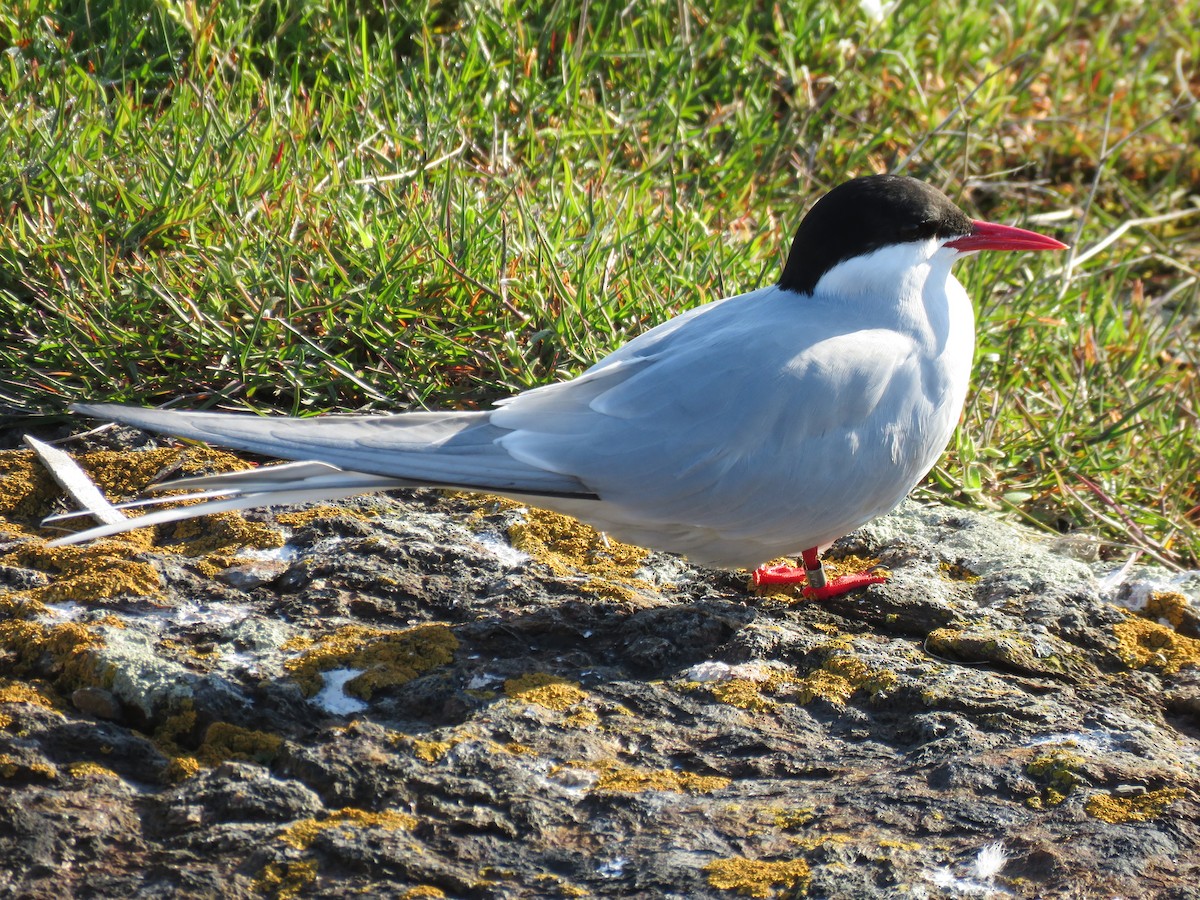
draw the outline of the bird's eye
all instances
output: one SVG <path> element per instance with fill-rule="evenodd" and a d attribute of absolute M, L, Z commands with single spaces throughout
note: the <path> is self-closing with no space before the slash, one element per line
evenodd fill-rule
<path fill-rule="evenodd" d="M 905 242 L 922 240 L 930 235 L 934 229 L 934 223 L 926 221 L 905 224 L 900 227 L 899 234 L 900 239 Z"/>

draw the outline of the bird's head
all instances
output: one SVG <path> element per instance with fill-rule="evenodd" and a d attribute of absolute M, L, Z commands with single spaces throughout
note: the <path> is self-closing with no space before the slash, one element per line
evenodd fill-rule
<path fill-rule="evenodd" d="M 971 219 L 937 188 L 912 178 L 888 175 L 876 175 L 853 179 L 832 189 L 812 206 L 797 231 L 779 285 L 783 289 L 811 295 L 824 275 L 843 262 L 896 246 L 913 245 L 912 264 L 928 260 L 934 252 L 946 247 L 962 255 L 983 250 L 1041 250 L 1062 249 L 1067 246 L 1055 239 L 1018 228 Z"/>

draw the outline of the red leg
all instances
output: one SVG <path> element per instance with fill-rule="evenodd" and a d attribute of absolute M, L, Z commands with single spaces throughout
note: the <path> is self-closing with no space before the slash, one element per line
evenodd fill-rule
<path fill-rule="evenodd" d="M 767 585 L 782 585 L 806 583 L 802 593 L 807 599 L 820 600 L 841 596 L 859 588 L 874 584 L 886 583 L 887 579 L 883 574 L 867 572 L 857 573 L 840 576 L 831 581 L 827 580 L 817 549 L 811 548 L 802 552 L 804 568 L 781 566 L 760 567 L 753 574 L 754 586 Z"/>

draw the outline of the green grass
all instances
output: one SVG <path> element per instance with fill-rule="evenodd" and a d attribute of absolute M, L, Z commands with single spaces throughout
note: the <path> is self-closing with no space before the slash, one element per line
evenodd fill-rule
<path fill-rule="evenodd" d="M 852 174 L 899 171 L 937 183 L 973 213 L 1006 222 L 1035 222 L 1086 251 L 1130 222 L 1196 208 L 1200 4 L 902 2 L 887 22 L 872 22 L 855 3 L 648 2 L 464 0 L 420 4 L 339 0 L 11 0 L 0 15 L 0 313 L 12 332 L 0 345 L 0 408 L 14 418 L 56 412 L 77 398 L 282 409 L 288 412 L 475 404 L 572 374 L 647 327 L 696 304 L 772 282 L 807 203 Z M 1003 509 L 1060 530 L 1080 529 L 1193 567 L 1200 558 L 1200 483 L 1197 476 L 1198 216 L 1132 226 L 1065 275 L 1066 255 L 985 255 L 958 268 L 981 313 L 977 376 L 962 428 L 925 490 L 955 501 Z"/>

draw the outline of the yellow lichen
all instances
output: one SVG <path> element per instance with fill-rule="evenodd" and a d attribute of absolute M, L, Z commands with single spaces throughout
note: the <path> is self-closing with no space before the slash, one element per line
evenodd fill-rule
<path fill-rule="evenodd" d="M 495 880 L 509 880 L 517 877 L 518 873 L 515 870 L 492 865 L 487 865 L 480 870 L 479 875 L 482 880 L 482 884 L 487 885 L 495 884 Z"/>
<path fill-rule="evenodd" d="M 1174 674 L 1185 666 L 1194 666 L 1200 664 L 1200 639 L 1190 638 L 1179 634 L 1170 628 L 1128 613 L 1127 618 L 1112 627 L 1117 641 L 1117 652 L 1123 662 L 1131 668 L 1155 667 L 1164 674 Z"/>
<path fill-rule="evenodd" d="M 1088 799 L 1085 805 L 1086 812 L 1093 817 L 1112 824 L 1120 824 L 1149 821 L 1159 817 L 1176 801 L 1186 795 L 1186 790 L 1182 788 L 1165 788 L 1132 797 L 1120 797 L 1109 794 L 1095 794 Z"/>
<path fill-rule="evenodd" d="M 504 690 L 506 695 L 511 698 L 557 711 L 564 711 L 586 700 L 588 695 L 577 682 L 571 681 L 556 676 L 538 672 L 505 681 Z"/>
<path fill-rule="evenodd" d="M 879 558 L 872 557 L 865 557 L 854 554 L 848 554 L 837 558 L 825 559 L 823 563 L 831 579 L 845 575 L 854 574 L 876 570 L 887 577 L 886 568 L 880 566 Z"/>
<path fill-rule="evenodd" d="M 1091 677 L 1097 674 L 1093 666 L 1069 645 L 1058 639 L 1044 635 L 1036 638 L 1024 632 L 991 628 L 985 625 L 976 625 L 966 628 L 946 627 L 933 630 L 927 636 L 924 649 L 941 657 L 973 663 L 988 663 L 1035 674 L 1066 675 L 1078 678 Z"/>
<path fill-rule="evenodd" d="M 800 703 L 808 703 L 818 698 L 834 703 L 844 703 L 852 697 L 857 690 L 865 688 L 873 694 L 894 688 L 897 679 L 893 672 L 875 670 L 853 655 L 836 654 L 823 661 L 821 666 L 810 672 L 797 683 L 800 693 Z"/>
<path fill-rule="evenodd" d="M 130 452 L 100 450 L 76 454 L 76 460 L 105 495 L 114 500 L 125 499 L 136 495 L 166 472 L 188 475 L 248 468 L 249 464 L 228 453 L 204 447 L 193 446 L 184 448 L 164 448 Z M 52 511 L 62 495 L 61 490 L 31 451 L 0 451 L 0 517 L 14 525 L 21 533 L 35 534 L 40 519 Z M 153 537 L 151 533 L 143 533 L 120 538 L 127 546 L 146 547 Z"/>
<path fill-rule="evenodd" d="M 6 779 L 23 778 L 21 779 L 35 778 L 47 780 L 55 780 L 58 776 L 58 771 L 52 764 L 38 762 L 28 763 L 8 754 L 0 753 L 0 777 Z"/>
<path fill-rule="evenodd" d="M 248 521 L 237 512 L 220 512 L 181 521 L 169 526 L 162 526 L 164 533 L 159 540 L 160 546 L 165 550 L 197 557 L 208 556 L 235 548 L 248 547 L 258 549 L 270 549 L 282 546 L 285 541 L 283 533 L 265 523 Z"/>
<path fill-rule="evenodd" d="M 649 791 L 661 791 L 677 793 L 698 794 L 711 793 L 724 788 L 732 782 L 730 778 L 719 776 L 706 776 L 668 769 L 658 770 L 647 770 L 621 764 L 614 760 L 598 761 L 587 761 L 575 760 L 555 769 L 556 773 L 564 768 L 580 769 L 597 773 L 599 777 L 589 790 L 596 792 L 639 793 Z"/>
<path fill-rule="evenodd" d="M 119 779 L 119 775 L 110 769 L 91 762 L 84 761 L 69 764 L 67 768 L 68 773 L 73 777 L 81 778 L 96 777 Z"/>
<path fill-rule="evenodd" d="M 103 685 L 107 673 L 100 664 L 94 651 L 104 645 L 103 639 L 85 625 L 71 622 L 53 625 L 18 619 L 0 622 L 0 649 L 9 657 L 13 673 L 22 674 L 45 667 L 47 659 L 57 688 L 67 690 L 87 685 Z"/>
<path fill-rule="evenodd" d="M 427 885 L 419 885 L 408 889 L 400 896 L 401 900 L 439 900 L 446 897 L 445 892 L 438 887 Z"/>
<path fill-rule="evenodd" d="M 879 847 L 884 850 L 896 850 L 908 852 L 919 851 L 923 849 L 923 845 L 919 842 L 911 841 L 905 841 L 893 839 L 881 839 L 878 843 Z"/>
<path fill-rule="evenodd" d="M 44 604 L 70 602 L 88 603 L 120 596 L 137 596 L 160 600 L 164 597 L 161 577 L 152 564 L 128 559 L 129 554 L 146 548 L 123 539 L 96 542 L 83 547 L 73 546 L 54 548 L 35 542 L 26 543 L 0 558 L 0 564 L 36 569 L 52 576 L 49 584 L 21 592 L 21 596 L 36 603 Z"/>
<path fill-rule="evenodd" d="M 871 667 L 853 653 L 851 638 L 839 636 L 823 644 L 819 651 L 825 656 L 820 664 L 802 676 L 790 667 L 764 666 L 752 675 L 730 678 L 709 683 L 687 683 L 687 689 L 707 688 L 718 701 L 753 712 L 771 712 L 785 699 L 804 705 L 818 698 L 842 705 L 860 690 L 867 690 L 872 696 L 891 689 L 898 683 L 898 676 L 889 671 Z"/>
<path fill-rule="evenodd" d="M 978 575 L 959 563 L 941 562 L 940 569 L 947 578 L 957 581 L 964 581 L 970 583 L 976 582 L 980 579 Z"/>
<path fill-rule="evenodd" d="M 755 898 L 770 898 L 803 890 L 811 876 L 810 866 L 804 860 L 762 861 L 736 857 L 713 861 L 705 866 L 708 883 L 716 889 L 736 892 L 740 895 Z"/>
<path fill-rule="evenodd" d="M 40 680 L 34 680 L 27 682 L 21 682 L 5 679 L 0 679 L 0 704 L 9 703 L 20 703 L 33 705 L 54 709 L 55 703 L 53 698 Z"/>
<path fill-rule="evenodd" d="M 154 740 L 161 750 L 168 755 L 173 755 L 180 752 L 179 741 L 182 737 L 185 741 L 196 729 L 197 719 L 193 704 L 190 700 L 184 700 L 172 714 L 163 718 L 156 728 L 153 735 Z"/>
<path fill-rule="evenodd" d="M 59 494 L 60 490 L 48 472 L 36 462 L 35 454 L 31 450 L 0 451 L 0 517 L 18 525 L 23 522 L 34 523 L 46 514 L 54 497 Z"/>
<path fill-rule="evenodd" d="M 267 864 L 262 871 L 253 881 L 251 885 L 252 889 L 258 893 L 271 895 L 278 900 L 291 900 L 308 892 L 309 886 L 316 880 L 318 865 L 315 860 L 303 860 Z"/>
<path fill-rule="evenodd" d="M 600 720 L 600 716 L 595 711 L 581 707 L 576 709 L 563 719 L 563 724 L 569 728 L 586 728 L 598 724 Z"/>
<path fill-rule="evenodd" d="M 148 484 L 168 477 L 196 475 L 250 469 L 252 465 L 228 452 L 198 445 L 179 448 L 162 448 L 133 452 L 100 450 L 79 455 L 78 461 L 100 488 L 109 496 L 121 498 L 129 497 L 144 490 Z"/>
<path fill-rule="evenodd" d="M 176 656 L 184 655 L 197 660 L 205 660 L 218 658 L 222 653 L 215 644 L 210 643 L 198 644 L 174 640 L 170 638 L 160 639 L 158 646 L 162 648 L 169 648 L 173 651 L 171 655 Z"/>
<path fill-rule="evenodd" d="M 210 553 L 202 557 L 193 557 L 189 565 L 199 574 L 207 578 L 216 578 L 223 570 L 245 559 L 240 560 L 235 553 L 221 552 Z"/>
<path fill-rule="evenodd" d="M 435 763 L 439 760 L 457 744 L 462 740 L 438 741 L 414 738 L 403 737 L 402 741 L 408 745 L 414 757 L 430 764 Z"/>
<path fill-rule="evenodd" d="M 589 896 L 589 892 L 569 882 L 557 875 L 550 873 L 541 873 L 534 876 L 533 881 L 539 885 L 539 895 L 547 896 L 546 891 L 554 891 L 558 897 L 584 897 Z"/>
<path fill-rule="evenodd" d="M 206 729 L 203 741 L 195 754 L 197 761 L 206 766 L 214 767 L 228 760 L 248 761 L 267 765 L 275 759 L 283 743 L 280 737 L 261 731 L 243 728 L 226 722 L 215 722 Z"/>
<path fill-rule="evenodd" d="M 648 588 L 646 582 L 634 576 L 648 555 L 647 550 L 606 538 L 593 528 L 567 516 L 531 507 L 524 514 L 522 520 L 508 527 L 508 535 L 511 545 L 549 567 L 556 575 L 573 577 L 582 574 L 589 578 L 584 590 L 606 597 L 627 599 Z M 511 501 L 498 501 L 503 505 L 519 506 Z"/>
<path fill-rule="evenodd" d="M 356 508 L 338 507 L 322 504 L 306 509 L 279 513 L 274 516 L 275 522 L 292 528 L 304 526 L 315 520 L 323 518 L 346 517 L 367 521 L 377 516 L 374 512 Z"/>
<path fill-rule="evenodd" d="M 308 649 L 317 643 L 314 639 L 306 635 L 295 635 L 285 641 L 280 646 L 280 650 L 285 653 L 301 652 Z"/>
<path fill-rule="evenodd" d="M 188 780 L 198 774 L 202 768 L 200 762 L 194 757 L 185 755 L 171 757 L 164 776 L 168 782 L 176 783 Z"/>
<path fill-rule="evenodd" d="M 1182 593 L 1170 591 L 1154 591 L 1150 595 L 1144 607 L 1140 612 L 1142 616 L 1154 620 L 1162 619 L 1168 621 L 1173 628 L 1178 629 L 1184 626 L 1190 614 L 1194 614 L 1190 599 Z"/>
<path fill-rule="evenodd" d="M 775 826 L 783 830 L 794 830 L 807 824 L 816 818 L 816 811 L 812 806 L 790 809 L 783 809 L 775 811 L 773 818 Z"/>
<path fill-rule="evenodd" d="M 1082 781 L 1079 773 L 1085 763 L 1084 758 L 1065 747 L 1054 747 L 1031 761 L 1025 767 L 1026 774 L 1044 783 L 1040 797 L 1032 798 L 1027 802 L 1031 807 L 1054 806 L 1061 804 L 1066 798 Z"/>
<path fill-rule="evenodd" d="M 410 830 L 416 826 L 417 820 L 413 816 L 393 810 L 376 813 L 349 807 L 328 814 L 322 819 L 307 819 L 299 821 L 285 828 L 279 836 L 280 840 L 297 849 L 303 850 L 308 848 L 323 831 L 341 828 L 376 828 L 388 831 Z"/>
<path fill-rule="evenodd" d="M 777 708 L 779 704 L 774 700 L 764 695 L 764 683 L 744 678 L 735 678 L 719 682 L 712 686 L 711 691 L 714 698 L 723 703 L 754 712 L 768 712 Z"/>
<path fill-rule="evenodd" d="M 153 738 L 155 744 L 161 752 L 170 759 L 164 775 L 169 782 L 181 782 L 198 774 L 202 767 L 200 762 L 191 751 L 185 750 L 180 741 L 189 744 L 196 729 L 197 718 L 191 701 L 184 701 L 174 713 L 165 717 L 154 731 Z"/>
<path fill-rule="evenodd" d="M 429 671 L 452 662 L 459 643 L 449 627 L 442 625 L 425 625 L 401 631 L 395 631 L 359 626 L 347 626 L 323 637 L 299 656 L 285 663 L 285 667 L 300 685 L 307 696 L 314 696 L 322 687 L 321 673 L 332 669 L 347 668 L 364 671 L 346 684 L 347 693 L 369 700 L 376 690 L 404 684 Z"/>
<path fill-rule="evenodd" d="M 855 844 L 857 839 L 843 833 L 830 833 L 826 834 L 790 837 L 789 843 L 794 847 L 805 852 L 810 852 L 822 847 Z"/>

